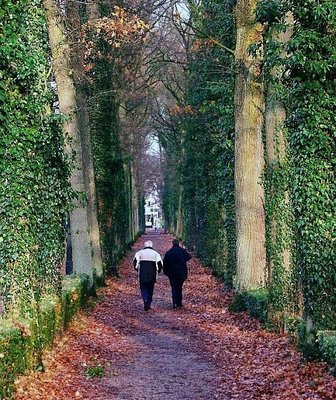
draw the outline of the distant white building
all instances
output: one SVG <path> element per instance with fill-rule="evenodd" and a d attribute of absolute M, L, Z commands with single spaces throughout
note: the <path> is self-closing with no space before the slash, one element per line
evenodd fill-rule
<path fill-rule="evenodd" d="M 151 194 L 146 197 L 145 202 L 145 224 L 146 228 L 161 228 L 163 223 L 162 216 L 162 208 L 158 197 L 152 194 Z"/>

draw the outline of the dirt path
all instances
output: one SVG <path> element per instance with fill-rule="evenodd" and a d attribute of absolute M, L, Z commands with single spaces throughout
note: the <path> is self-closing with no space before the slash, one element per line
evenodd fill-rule
<path fill-rule="evenodd" d="M 185 287 L 185 308 L 178 310 L 172 310 L 169 286 L 166 277 L 160 277 L 154 295 L 153 310 L 145 314 L 140 297 L 136 277 L 131 265 L 134 252 L 141 248 L 145 239 L 153 240 L 155 248 L 163 254 L 170 246 L 171 237 L 167 235 L 146 236 L 141 238 L 120 265 L 121 279 L 109 279 L 107 287 L 102 290 L 103 297 L 95 305 L 82 312 L 46 359 L 46 372 L 33 374 L 18 379 L 16 400 L 70 400 L 74 399 L 97 400 L 144 400 L 261 399 L 336 399 L 336 380 L 327 374 L 325 365 L 321 363 L 303 364 L 299 355 L 286 336 L 276 335 L 262 330 L 258 322 L 243 314 L 232 314 L 226 309 L 232 295 L 223 292 L 221 284 L 194 258 L 190 263 L 190 278 Z M 105 372 L 103 377 L 87 378 L 87 372 Z"/>

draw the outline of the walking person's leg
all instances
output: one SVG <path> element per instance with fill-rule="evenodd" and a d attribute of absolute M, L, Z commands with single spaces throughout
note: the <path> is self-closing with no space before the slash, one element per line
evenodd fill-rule
<path fill-rule="evenodd" d="M 148 284 L 148 300 L 149 306 L 150 308 L 153 299 L 153 295 L 155 283 L 153 282 L 152 282 Z"/>
<path fill-rule="evenodd" d="M 144 301 L 144 308 L 146 312 L 148 309 L 149 311 L 152 300 L 154 287 L 154 283 L 140 283 L 140 289 L 143 301 Z"/>
<path fill-rule="evenodd" d="M 182 298 L 183 286 L 184 280 L 182 279 L 178 279 L 177 284 L 177 303 L 176 303 L 178 307 L 182 307 Z"/>
<path fill-rule="evenodd" d="M 173 308 L 177 308 L 179 299 L 179 287 L 178 282 L 176 278 L 169 277 L 170 284 L 171 286 L 172 296 Z"/>

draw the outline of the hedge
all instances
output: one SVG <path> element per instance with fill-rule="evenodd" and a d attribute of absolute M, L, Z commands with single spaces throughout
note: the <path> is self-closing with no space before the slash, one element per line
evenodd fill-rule
<path fill-rule="evenodd" d="M 89 277 L 85 275 L 65 276 L 62 283 L 62 294 L 61 299 L 54 297 L 45 298 L 41 301 L 38 322 L 30 315 L 27 319 L 20 318 L 16 320 L 0 320 L 0 400 L 10 399 L 13 392 L 15 379 L 17 375 L 24 373 L 29 370 L 40 367 L 39 355 L 43 354 L 44 350 L 52 346 L 54 339 L 57 334 L 61 333 L 75 314 L 82 306 L 89 291 Z"/>

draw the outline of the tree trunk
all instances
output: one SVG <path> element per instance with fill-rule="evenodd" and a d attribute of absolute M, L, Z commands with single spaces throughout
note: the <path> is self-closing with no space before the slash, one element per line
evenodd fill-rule
<path fill-rule="evenodd" d="M 136 185 L 134 177 L 134 167 L 132 162 L 130 165 L 130 213 L 131 227 L 130 238 L 132 242 L 135 240 L 136 236 L 139 231 L 138 212 L 138 201 L 137 203 L 138 194 Z"/>
<path fill-rule="evenodd" d="M 90 237 L 92 249 L 92 264 L 98 279 L 103 279 L 104 275 L 100 238 L 100 234 L 98 222 L 98 207 L 96 193 L 95 176 L 93 159 L 90 130 L 89 115 L 87 110 L 88 104 L 86 99 L 81 91 L 78 91 L 79 97 L 78 105 L 80 110 L 78 113 L 80 120 L 80 124 L 81 137 L 83 145 L 83 160 L 85 184 L 88 198 L 88 221 L 90 232 Z"/>
<path fill-rule="evenodd" d="M 176 236 L 179 238 L 183 238 L 184 231 L 183 218 L 183 187 L 180 183 L 178 191 L 178 202 L 176 220 Z"/>
<path fill-rule="evenodd" d="M 99 6 L 97 0 L 92 0 L 86 3 L 87 14 L 90 21 L 91 20 L 92 20 L 100 18 L 101 14 L 100 16 Z"/>
<path fill-rule="evenodd" d="M 98 279 L 100 280 L 104 279 L 104 274 L 100 238 L 100 234 L 98 220 L 98 209 L 96 192 L 94 164 L 93 159 L 88 105 L 88 100 L 83 90 L 83 85 L 86 79 L 83 66 L 84 54 L 84 50 L 80 40 L 80 31 L 81 29 L 79 4 L 75 2 L 69 2 L 67 9 L 67 19 L 71 34 L 71 52 L 72 66 L 74 70 L 74 81 L 76 86 L 77 104 L 78 107 L 77 112 L 82 144 L 83 156 L 83 163 L 85 184 L 88 200 L 88 220 L 91 244 L 92 248 L 92 264 Z M 90 3 L 92 7 L 97 4 Z M 99 18 L 99 14 L 94 17 Z M 91 14 L 88 12 L 90 19 Z"/>
<path fill-rule="evenodd" d="M 261 55 L 254 57 L 248 53 L 251 45 L 261 40 L 262 36 L 262 25 L 255 23 L 255 10 L 258 0 L 238 0 L 236 7 L 237 38 L 235 55 L 236 59 L 237 73 L 235 87 L 235 182 L 237 239 L 236 245 L 237 251 L 237 287 L 238 291 L 264 287 L 266 280 L 265 222 L 264 205 L 264 191 L 262 183 L 262 176 L 264 165 L 264 152 L 262 136 L 264 117 L 264 105 L 263 82 L 261 70 Z"/>
<path fill-rule="evenodd" d="M 118 114 L 121 127 L 121 136 L 127 139 L 123 144 L 124 151 L 130 155 L 132 160 L 124 163 L 125 183 L 125 193 L 127 194 L 128 216 L 129 229 L 128 230 L 128 242 L 133 242 L 140 231 L 139 216 L 139 205 L 138 201 L 139 195 L 139 191 L 136 184 L 134 164 L 134 159 L 136 155 L 136 151 L 134 148 L 134 143 L 136 143 L 136 139 L 134 136 L 134 130 L 129 128 L 130 123 L 132 125 L 125 101 L 123 100 L 122 104 L 120 105 Z M 91 10 L 93 16 L 95 10 Z"/>
<path fill-rule="evenodd" d="M 70 179 L 71 187 L 79 196 L 74 203 L 74 207 L 70 214 L 70 225 L 72 246 L 73 262 L 73 268 L 75 273 L 85 273 L 89 275 L 92 285 L 93 281 L 93 274 L 90 239 L 89 232 L 87 206 L 81 197 L 86 194 L 84 177 L 83 164 L 82 146 L 77 115 L 76 93 L 74 83 L 71 72 L 70 47 L 65 33 L 65 29 L 61 12 L 56 4 L 54 0 L 43 0 L 48 25 L 50 45 L 52 52 L 54 73 L 56 78 L 60 111 L 70 119 L 64 123 L 64 129 L 68 138 L 65 148 L 66 153 L 70 158 L 75 151 L 74 165 Z"/>
<path fill-rule="evenodd" d="M 184 206 L 183 202 L 184 198 L 184 189 L 183 185 L 180 180 L 182 178 L 178 178 L 180 182 L 179 181 L 178 190 L 178 194 L 176 216 L 176 232 L 174 232 L 178 238 L 185 239 L 184 218 L 183 212 L 184 210 Z M 180 153 L 178 159 L 179 163 L 183 163 L 185 159 L 185 133 L 182 129 L 181 133 L 182 133 L 180 140 Z"/>

